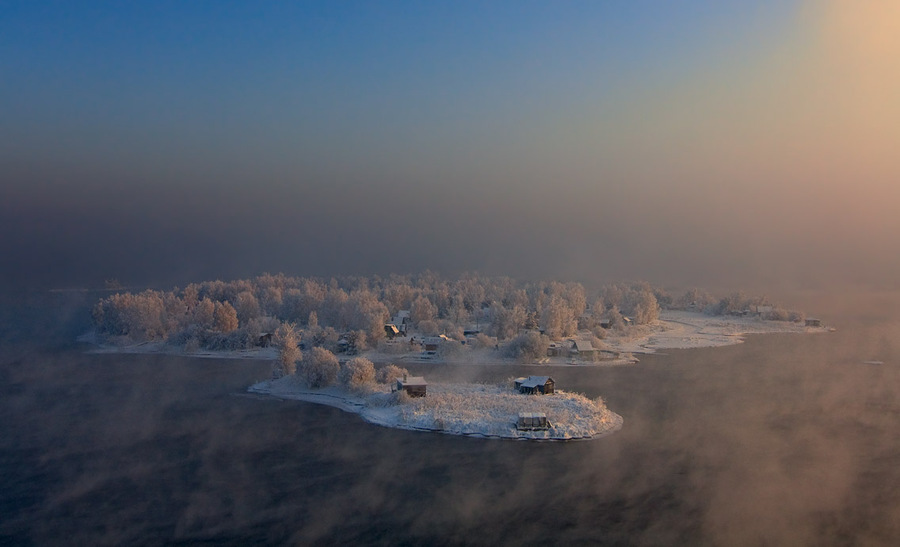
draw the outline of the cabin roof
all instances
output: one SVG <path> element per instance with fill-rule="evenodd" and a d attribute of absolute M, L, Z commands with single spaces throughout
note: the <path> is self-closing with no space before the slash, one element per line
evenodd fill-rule
<path fill-rule="evenodd" d="M 532 388 L 536 387 L 540 385 L 545 385 L 549 381 L 553 381 L 549 376 L 530 376 L 522 382 L 520 386 L 528 388 Z"/>
<path fill-rule="evenodd" d="M 591 342 L 587 340 L 579 339 L 574 341 L 574 347 L 577 351 L 582 352 L 589 351 L 593 351 L 594 349 Z"/>
<path fill-rule="evenodd" d="M 404 379 L 398 379 L 398 384 L 405 387 L 408 386 L 427 386 L 427 383 L 424 377 L 417 377 L 411 376 Z"/>

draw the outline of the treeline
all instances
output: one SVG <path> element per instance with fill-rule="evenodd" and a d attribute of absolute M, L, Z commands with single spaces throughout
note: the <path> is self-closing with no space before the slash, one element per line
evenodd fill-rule
<path fill-rule="evenodd" d="M 256 346 L 265 335 L 277 333 L 281 325 L 292 325 L 292 335 L 306 347 L 322 347 L 334 351 L 341 340 L 359 350 L 377 346 L 386 336 L 384 325 L 402 310 L 408 310 L 411 331 L 426 336 L 444 335 L 455 340 L 464 340 L 464 330 L 480 330 L 482 344 L 513 339 L 525 331 L 540 331 L 553 341 L 588 330 L 601 339 L 607 329 L 626 329 L 628 324 L 648 324 L 658 319 L 660 308 L 692 309 L 718 315 L 765 302 L 738 294 L 716 301 L 705 292 L 694 289 L 676 297 L 646 283 L 610 284 L 589 295 L 580 283 L 540 282 L 519 282 L 510 278 L 467 275 L 453 281 L 431 272 L 416 275 L 393 275 L 386 277 L 351 277 L 323 279 L 264 274 L 250 280 L 197 282 L 182 289 L 115 294 L 98 302 L 93 312 L 98 334 L 135 341 L 163 340 L 192 349 L 238 349 Z"/>

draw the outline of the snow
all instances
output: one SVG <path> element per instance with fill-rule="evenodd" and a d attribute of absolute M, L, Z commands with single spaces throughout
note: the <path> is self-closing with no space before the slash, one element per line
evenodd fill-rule
<path fill-rule="evenodd" d="M 686 349 L 708 347 L 717 347 L 742 343 L 745 335 L 752 334 L 814 333 L 829 332 L 827 327 L 808 327 L 794 322 L 765 320 L 755 317 L 709 316 L 701 313 L 680 311 L 661 311 L 659 320 L 652 325 L 633 327 L 634 335 L 625 337 L 611 336 L 603 341 L 610 350 L 626 353 L 651 353 L 666 349 Z"/>
<path fill-rule="evenodd" d="M 621 429 L 623 421 L 621 417 L 607 409 L 601 400 L 591 400 L 582 395 L 558 391 L 551 395 L 523 395 L 513 390 L 511 386 L 501 386 L 478 384 L 429 384 L 427 397 L 407 398 L 389 392 L 385 386 L 377 386 L 367 393 L 352 393 L 337 387 L 318 389 L 307 388 L 296 377 L 286 377 L 276 380 L 261 382 L 250 387 L 249 392 L 327 405 L 358 414 L 367 422 L 387 427 L 491 438 L 534 440 L 569 440 L 597 438 Z M 551 425 L 548 430 L 523 431 L 516 428 L 517 418 L 521 412 L 545 413 Z"/>

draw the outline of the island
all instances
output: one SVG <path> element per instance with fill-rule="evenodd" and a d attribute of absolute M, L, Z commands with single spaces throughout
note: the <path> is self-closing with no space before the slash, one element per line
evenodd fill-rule
<path fill-rule="evenodd" d="M 528 396 L 514 379 L 503 385 L 431 384 L 419 398 L 402 379 L 401 364 L 422 366 L 507 364 L 519 367 L 628 366 L 639 362 L 639 356 L 665 349 L 709 347 L 740 343 L 746 334 L 827 332 L 821 321 L 787 309 L 767 299 L 736 292 L 718 297 L 696 288 L 676 294 L 643 282 L 606 284 L 590 291 L 576 282 L 527 282 L 469 274 L 451 281 L 427 271 L 419 275 L 318 279 L 265 274 L 248 280 L 199 282 L 168 291 L 147 290 L 134 293 L 114 289 L 93 308 L 95 330 L 81 338 L 100 352 L 172 353 L 200 357 L 263 359 L 272 361 L 271 375 L 249 388 L 255 393 L 332 405 L 358 414 L 366 421 L 392 427 L 498 438 L 563 440 L 597 438 L 622 427 L 622 418 L 607 409 L 602 400 L 560 390 Z"/>

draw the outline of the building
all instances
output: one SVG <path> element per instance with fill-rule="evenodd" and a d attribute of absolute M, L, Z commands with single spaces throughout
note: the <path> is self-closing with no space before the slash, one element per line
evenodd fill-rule
<path fill-rule="evenodd" d="M 592 344 L 589 340 L 575 339 L 570 350 L 570 354 L 584 360 L 594 360 L 598 355 L 598 350 L 592 346 Z"/>
<path fill-rule="evenodd" d="M 443 344 L 455 341 L 443 334 L 439 336 L 433 336 L 427 337 L 423 340 L 424 351 L 429 352 L 437 352 Z"/>
<path fill-rule="evenodd" d="M 401 332 L 397 326 L 393 323 L 389 323 L 384 326 L 385 333 L 388 339 L 393 339 L 401 335 Z"/>
<path fill-rule="evenodd" d="M 423 377 L 405 376 L 401 379 L 397 379 L 395 391 L 404 391 L 411 397 L 425 397 L 427 392 L 427 383 Z"/>
<path fill-rule="evenodd" d="M 805 326 L 810 327 L 821 327 L 821 320 L 820 320 L 816 318 L 806 318 L 805 321 Z"/>
<path fill-rule="evenodd" d="M 399 310 L 397 314 L 393 316 L 390 322 L 393 325 L 398 329 L 400 333 L 405 335 L 408 331 L 408 327 L 411 321 L 410 316 L 410 310 Z"/>
<path fill-rule="evenodd" d="M 516 425 L 518 430 L 547 430 L 550 426 L 549 422 L 545 413 L 539 412 L 523 412 L 518 415 L 517 425 Z"/>
<path fill-rule="evenodd" d="M 530 376 L 527 378 L 519 378 L 515 380 L 515 387 L 520 393 L 527 394 L 543 394 L 545 395 L 554 393 L 555 383 L 553 379 L 547 376 Z"/>

